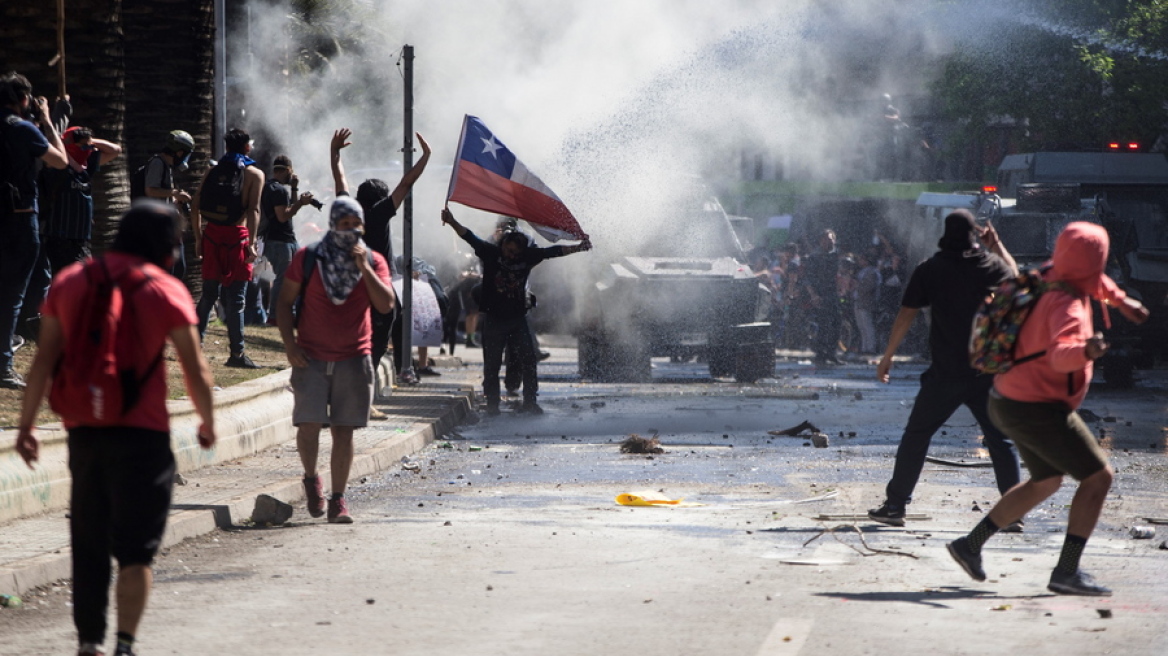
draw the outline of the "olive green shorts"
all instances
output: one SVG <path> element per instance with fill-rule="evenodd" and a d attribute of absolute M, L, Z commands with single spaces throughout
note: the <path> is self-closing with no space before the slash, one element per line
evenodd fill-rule
<path fill-rule="evenodd" d="M 1077 480 L 1082 480 L 1108 466 L 1108 460 L 1097 440 L 1078 414 L 1061 403 L 1044 403 L 1020 402 L 1004 398 L 992 392 L 989 399 L 988 412 L 993 423 L 1014 442 L 1032 480 L 1037 481 L 1068 474 Z"/>

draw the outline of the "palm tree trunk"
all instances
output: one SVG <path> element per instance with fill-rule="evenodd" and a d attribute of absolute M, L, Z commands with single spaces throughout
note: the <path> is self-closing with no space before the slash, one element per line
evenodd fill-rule
<path fill-rule="evenodd" d="M 193 192 L 212 152 L 214 9 L 214 0 L 122 0 L 122 23 L 125 35 L 125 53 L 126 125 L 131 127 L 126 136 L 130 170 L 134 170 L 162 147 L 169 131 L 185 130 L 193 136 L 196 144 L 188 172 L 174 176 L 176 186 Z M 191 266 L 193 258 L 193 239 L 188 238 L 186 283 L 196 295 L 201 289 L 199 267 Z"/>

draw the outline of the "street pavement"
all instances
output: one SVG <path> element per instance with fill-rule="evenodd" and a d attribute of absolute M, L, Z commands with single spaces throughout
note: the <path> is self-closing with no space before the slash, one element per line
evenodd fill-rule
<path fill-rule="evenodd" d="M 708 379 L 698 364 L 655 361 L 655 384 L 602 386 L 577 380 L 570 343 L 545 340 L 554 356 L 541 366 L 542 417 L 505 414 L 446 431 L 413 454 L 355 478 L 349 497 L 358 523 L 337 527 L 307 517 L 300 502 L 289 525 L 273 528 L 237 525 L 172 545 L 157 563 L 156 590 L 140 634 L 140 653 L 147 654 L 758 654 L 1162 654 L 1168 651 L 1168 583 L 1164 526 L 1155 539 L 1131 539 L 1130 526 L 1168 515 L 1164 422 L 1168 379 L 1155 371 L 1133 393 L 1093 389 L 1087 400 L 1118 473 L 1099 528 L 1089 544 L 1083 565 L 1117 593 L 1108 599 L 1055 596 L 1044 588 L 1061 543 L 1070 488 L 1032 512 L 1023 534 L 995 536 L 985 551 L 989 581 L 974 583 L 949 559 L 943 544 L 972 528 L 997 497 L 989 468 L 927 465 L 910 512 L 919 517 L 900 530 L 863 519 L 864 509 L 878 505 L 923 364 L 898 363 L 891 386 L 878 385 L 871 365 L 857 362 L 821 371 L 792 353 L 781 360 L 774 379 L 747 386 Z M 25 594 L 26 610 L 0 610 L 0 654 L 63 654 L 73 646 L 67 581 Z M 972 465 L 986 460 L 973 419 L 962 409 L 935 439 L 931 455 Z M 265 471 L 239 461 L 256 489 L 297 476 L 295 451 L 288 444 L 264 454 Z M 468 366 L 448 368 L 397 399 L 476 384 L 478 351 L 458 349 Z M 696 505 L 630 509 L 614 503 L 618 493 L 649 491 Z M 831 443 L 819 450 L 807 439 L 767 435 L 806 420 L 823 429 Z M 633 434 L 659 437 L 665 454 L 620 454 L 618 443 Z M 409 430 L 404 416 L 426 422 L 421 410 L 398 413 L 387 431 Z M 201 489 L 216 477 L 196 472 L 182 489 Z"/>

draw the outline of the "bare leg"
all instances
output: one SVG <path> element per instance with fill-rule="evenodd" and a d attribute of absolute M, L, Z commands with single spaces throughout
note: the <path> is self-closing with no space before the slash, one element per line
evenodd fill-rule
<path fill-rule="evenodd" d="M 477 330 L 477 322 L 479 314 L 476 310 L 476 312 L 467 312 L 465 318 L 465 330 L 468 337 L 474 336 Z"/>
<path fill-rule="evenodd" d="M 297 430 L 297 443 L 298 451 L 305 473 L 305 477 L 315 477 L 317 473 L 317 464 L 319 448 L 319 437 L 322 428 L 321 424 L 302 423 Z"/>
<path fill-rule="evenodd" d="M 1058 490 L 1062 482 L 1062 476 L 1056 476 L 1038 481 L 1029 479 L 1020 483 L 1007 491 L 989 513 L 989 517 L 997 527 L 1001 528 L 1023 517 L 1031 510 Z"/>
<path fill-rule="evenodd" d="M 428 347 L 417 347 L 419 367 L 422 368 L 427 368 L 429 365 L 428 351 Z"/>
<path fill-rule="evenodd" d="M 343 494 L 347 485 L 354 456 L 353 437 L 354 427 L 338 426 L 330 426 L 332 438 L 331 465 L 331 490 L 333 494 Z"/>
<path fill-rule="evenodd" d="M 152 571 L 149 565 L 131 565 L 120 568 L 117 576 L 116 589 L 117 617 L 118 631 L 136 635 L 140 621 L 144 613 L 152 584 Z"/>
<path fill-rule="evenodd" d="M 1084 538 L 1090 537 L 1095 527 L 1113 479 L 1114 470 L 1108 466 L 1081 481 L 1072 501 L 1069 513 L 1067 533 Z"/>

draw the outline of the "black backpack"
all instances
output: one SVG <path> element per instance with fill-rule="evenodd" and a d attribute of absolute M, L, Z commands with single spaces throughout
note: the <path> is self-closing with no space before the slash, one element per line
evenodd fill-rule
<path fill-rule="evenodd" d="M 236 225 L 242 217 L 243 211 L 242 191 L 244 176 L 244 167 L 239 166 L 236 161 L 224 159 L 208 172 L 201 189 L 199 200 L 199 212 L 203 219 L 215 224 Z"/>
<path fill-rule="evenodd" d="M 146 184 L 147 172 L 151 162 L 160 156 L 154 155 L 132 173 L 130 177 L 130 198 L 132 202 L 138 199 L 147 197 L 146 188 Z"/>

